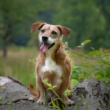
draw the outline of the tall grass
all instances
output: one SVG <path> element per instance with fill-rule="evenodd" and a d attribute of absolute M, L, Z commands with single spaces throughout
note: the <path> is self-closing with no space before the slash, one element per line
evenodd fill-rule
<path fill-rule="evenodd" d="M 19 47 L 13 47 L 8 49 L 7 57 L 5 60 L 2 55 L 2 51 L 0 51 L 0 76 L 7 76 L 5 77 L 9 76 L 9 75 L 14 77 L 18 79 L 22 82 L 27 86 L 29 86 L 30 82 L 34 83 L 34 86 L 36 82 L 34 74 L 35 69 L 34 65 L 35 66 L 34 64 L 29 61 L 29 59 L 31 59 L 38 55 L 38 52 L 36 48 L 31 48 L 27 47 L 29 48 Z"/>

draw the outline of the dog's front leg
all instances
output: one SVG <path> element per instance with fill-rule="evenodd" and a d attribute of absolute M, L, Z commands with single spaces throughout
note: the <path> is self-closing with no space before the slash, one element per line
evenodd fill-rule
<path fill-rule="evenodd" d="M 67 80 L 63 80 L 61 87 L 60 92 L 59 94 L 63 101 L 68 105 L 73 105 L 74 103 L 74 101 L 70 100 L 67 95 L 66 97 L 64 94 L 64 93 L 68 87 L 69 83 L 69 81 Z"/>
<path fill-rule="evenodd" d="M 45 104 L 46 98 L 46 90 L 42 81 L 39 77 L 37 80 L 37 84 L 39 89 L 40 94 L 39 98 L 36 102 L 40 104 Z"/>

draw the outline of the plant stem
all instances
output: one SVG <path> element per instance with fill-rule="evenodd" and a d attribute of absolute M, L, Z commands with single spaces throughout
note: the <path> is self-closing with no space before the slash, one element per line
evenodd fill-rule
<path fill-rule="evenodd" d="M 104 60 L 100 60 L 92 57 L 88 57 L 83 55 L 76 52 L 72 49 L 68 47 L 67 48 L 69 49 L 74 52 L 74 53 L 82 56 L 83 57 L 95 60 L 100 61 L 101 61 L 108 64 L 109 66 L 110 64 L 110 63 L 105 62 Z"/>

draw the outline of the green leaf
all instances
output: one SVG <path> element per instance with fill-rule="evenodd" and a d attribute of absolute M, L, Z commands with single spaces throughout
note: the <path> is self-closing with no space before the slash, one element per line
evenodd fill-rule
<path fill-rule="evenodd" d="M 92 40 L 86 40 L 80 44 L 82 45 L 80 46 L 75 46 L 81 48 L 82 47 L 86 44 L 90 42 Z"/>
<path fill-rule="evenodd" d="M 55 86 L 57 85 L 53 86 L 53 88 L 57 87 Z"/>
<path fill-rule="evenodd" d="M 77 103 L 77 109 L 80 110 L 80 108 L 78 102 Z"/>
<path fill-rule="evenodd" d="M 53 86 L 49 83 L 45 83 L 48 87 L 52 87 Z"/>
<path fill-rule="evenodd" d="M 47 83 L 48 81 L 48 79 L 44 79 L 43 81 L 42 79 L 43 83 Z"/>
<path fill-rule="evenodd" d="M 74 72 L 76 73 L 72 73 L 72 78 L 74 79 L 78 79 L 78 73 Z"/>
<path fill-rule="evenodd" d="M 75 47 L 81 48 L 83 46 L 77 46 Z"/>
<path fill-rule="evenodd" d="M 72 91 L 68 89 L 64 92 L 64 96 L 65 95 L 69 96 L 70 95 Z"/>
<path fill-rule="evenodd" d="M 62 110 L 52 101 L 51 102 L 54 108 L 57 108 L 58 110 Z"/>
<path fill-rule="evenodd" d="M 76 72 L 82 72 L 85 71 L 81 68 L 75 68 Z"/>
<path fill-rule="evenodd" d="M 85 102 L 85 99 L 82 93 L 81 96 L 84 102 Z"/>
<path fill-rule="evenodd" d="M 71 58 L 76 56 L 75 55 L 70 55 L 67 57 Z"/>
<path fill-rule="evenodd" d="M 52 88 L 48 88 L 47 90 L 52 90 Z"/>
<path fill-rule="evenodd" d="M 92 41 L 90 40 L 85 40 L 84 43 L 84 45 Z"/>
<path fill-rule="evenodd" d="M 0 96 L 0 104 L 2 102 L 2 98 Z"/>
<path fill-rule="evenodd" d="M 92 76 L 100 72 L 101 71 L 96 71 L 92 73 L 91 76 Z"/>
<path fill-rule="evenodd" d="M 78 83 L 79 85 L 79 81 L 75 79 L 72 79 L 72 88 L 74 88 Z"/>

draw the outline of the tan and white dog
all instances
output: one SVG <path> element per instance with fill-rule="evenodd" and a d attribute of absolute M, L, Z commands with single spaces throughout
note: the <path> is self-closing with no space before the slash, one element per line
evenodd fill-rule
<path fill-rule="evenodd" d="M 29 89 L 32 95 L 35 95 L 28 100 L 37 100 L 36 102 L 40 104 L 43 104 L 46 100 L 44 93 L 47 95 L 48 94 L 52 99 L 56 98 L 55 94 L 51 91 L 47 91 L 47 87 L 48 88 L 41 80 L 48 79 L 48 82 L 54 86 L 55 84 L 56 86 L 54 89 L 55 91 L 62 99 L 67 105 L 73 105 L 74 103 L 74 101 L 70 100 L 68 97 L 68 96 L 64 96 L 64 93 L 66 89 L 68 89 L 72 91 L 72 86 L 71 82 L 72 74 L 72 68 L 71 61 L 66 54 L 65 50 L 62 44 L 62 39 L 63 35 L 67 38 L 69 38 L 70 32 L 71 31 L 69 28 L 58 25 L 52 25 L 45 23 L 34 23 L 31 31 L 32 33 L 38 30 L 40 30 L 38 38 L 39 39 L 40 49 L 40 54 L 37 59 L 35 67 L 36 74 L 37 88 L 37 93 L 34 89 L 33 85 L 31 83 Z M 70 96 L 72 96 L 72 92 L 71 94 Z"/>

